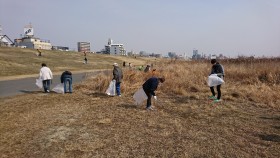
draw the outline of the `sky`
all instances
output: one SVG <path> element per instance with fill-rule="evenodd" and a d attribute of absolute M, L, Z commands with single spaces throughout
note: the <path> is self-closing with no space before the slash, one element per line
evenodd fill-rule
<path fill-rule="evenodd" d="M 2 27 L 2 34 L 8 35 L 11 39 L 20 38 L 25 25 L 32 24 L 35 36 L 45 40 L 50 40 L 52 45 L 57 46 L 66 46 L 77 51 L 77 42 L 91 42 L 91 51 L 100 51 L 107 43 L 110 37 L 114 43 L 124 44 L 126 51 L 157 53 L 165 55 L 169 52 L 174 52 L 191 56 L 194 49 L 197 49 L 199 53 L 208 54 L 223 54 L 230 57 L 235 57 L 239 55 L 250 56 L 280 56 L 280 0 L 78 0 L 0 0 L 0 24 Z"/>

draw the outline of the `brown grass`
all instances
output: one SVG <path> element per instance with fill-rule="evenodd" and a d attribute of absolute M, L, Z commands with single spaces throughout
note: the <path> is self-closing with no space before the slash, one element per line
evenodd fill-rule
<path fill-rule="evenodd" d="M 156 74 L 146 73 L 134 70 L 124 69 L 124 81 L 122 85 L 122 97 L 108 97 L 104 93 L 112 77 L 111 71 L 95 76 L 88 75 L 88 79 L 74 87 L 74 93 L 61 95 L 52 93 L 47 95 L 40 92 L 16 97 L 1 99 L 0 107 L 0 152 L 2 157 L 143 157 L 280 157 L 280 107 L 279 96 L 280 92 L 279 79 L 279 61 L 269 61 L 262 63 L 247 63 L 221 62 L 224 66 L 226 72 L 225 83 L 222 87 L 222 102 L 218 104 L 211 104 L 207 98 L 211 92 L 205 83 L 211 66 L 208 62 L 183 62 L 177 61 L 172 63 L 166 62 L 159 62 L 154 66 L 157 70 Z M 139 108 L 133 104 L 132 94 L 142 85 L 145 80 L 153 76 L 166 76 L 166 82 L 160 86 L 157 93 L 159 100 L 153 104 L 157 107 L 157 111 L 147 112 L 142 104 Z M 269 77 L 264 80 L 259 78 L 265 71 Z"/>

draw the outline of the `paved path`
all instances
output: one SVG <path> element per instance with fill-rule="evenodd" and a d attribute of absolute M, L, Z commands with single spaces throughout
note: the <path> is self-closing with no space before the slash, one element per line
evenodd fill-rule
<path fill-rule="evenodd" d="M 36 77 L 31 77 L 27 78 L 19 79 L 14 80 L 0 81 L 0 97 L 14 96 L 17 95 L 27 93 L 29 93 L 41 91 L 43 92 L 43 90 L 38 88 L 35 84 L 36 81 Z M 85 79 L 88 73 L 87 73 L 83 72 L 85 73 L 81 73 L 73 74 L 72 76 L 73 80 L 73 84 L 78 83 Z M 60 82 L 60 75 L 54 75 L 54 79 L 52 80 L 51 89 Z M 102 71 L 97 71 L 89 75 L 96 75 L 96 74 L 101 72 Z"/>

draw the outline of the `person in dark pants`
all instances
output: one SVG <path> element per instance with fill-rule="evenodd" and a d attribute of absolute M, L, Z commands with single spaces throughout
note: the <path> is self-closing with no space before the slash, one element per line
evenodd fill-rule
<path fill-rule="evenodd" d="M 67 90 L 67 81 L 69 85 L 68 87 L 69 93 L 72 93 L 72 73 L 69 71 L 64 71 L 62 74 L 60 80 L 61 78 L 61 83 L 64 83 L 64 91 L 66 94 Z"/>
<path fill-rule="evenodd" d="M 211 71 L 210 75 L 213 74 L 217 74 L 217 76 L 223 79 L 224 75 L 224 69 L 222 65 L 218 63 L 216 59 L 211 59 L 212 68 Z M 221 85 L 217 85 L 217 91 L 218 93 L 217 98 L 215 97 L 216 93 L 215 92 L 214 87 L 210 87 L 210 89 L 212 94 L 213 95 L 208 98 L 214 100 L 214 102 L 220 102 L 221 100 Z"/>
<path fill-rule="evenodd" d="M 150 70 L 150 65 L 147 65 L 145 69 L 144 68 L 144 72 L 149 72 Z"/>
<path fill-rule="evenodd" d="M 41 67 L 42 66 L 41 70 L 40 68 L 40 73 L 39 75 L 42 80 L 43 88 L 44 86 L 44 91 L 45 93 L 49 93 L 50 92 L 50 88 L 51 80 L 53 79 L 53 75 L 51 70 L 49 69 L 45 63 L 42 63 Z"/>
<path fill-rule="evenodd" d="M 151 103 L 151 97 L 154 96 L 154 99 L 157 100 L 157 95 L 156 97 L 155 90 L 157 89 L 159 82 L 163 83 L 165 80 L 165 78 L 161 78 L 154 77 L 150 78 L 142 85 L 143 89 L 147 96 L 148 97 L 147 102 L 146 109 L 149 110 L 153 110 Z"/>
<path fill-rule="evenodd" d="M 114 62 L 113 67 L 114 65 L 113 74 L 113 80 L 116 80 L 116 91 L 118 96 L 121 96 L 121 83 L 123 78 L 123 74 L 121 69 L 116 62 L 115 64 Z"/>
<path fill-rule="evenodd" d="M 38 49 L 37 48 L 38 54 L 38 56 L 42 56 L 42 52 Z"/>
<path fill-rule="evenodd" d="M 87 64 L 88 60 L 86 56 L 84 59 L 84 64 Z"/>
<path fill-rule="evenodd" d="M 123 67 L 126 67 L 126 62 L 124 60 L 123 65 Z"/>

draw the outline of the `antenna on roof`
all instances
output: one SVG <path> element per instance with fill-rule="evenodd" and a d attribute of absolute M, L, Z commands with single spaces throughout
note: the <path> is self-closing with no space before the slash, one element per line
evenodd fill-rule
<path fill-rule="evenodd" d="M 113 40 L 110 38 L 109 37 L 108 44 L 108 45 L 112 45 L 113 44 Z"/>

